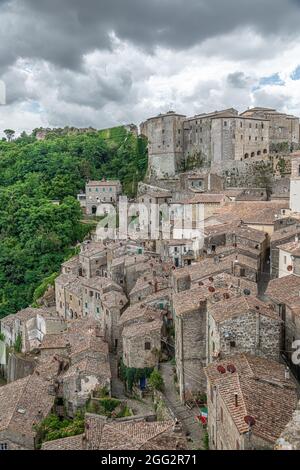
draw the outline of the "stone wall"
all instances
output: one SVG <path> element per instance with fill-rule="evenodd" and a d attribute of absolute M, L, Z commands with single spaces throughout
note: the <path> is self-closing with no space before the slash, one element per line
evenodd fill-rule
<path fill-rule="evenodd" d="M 11 352 L 8 356 L 7 375 L 6 380 L 7 378 L 7 383 L 16 381 L 16 380 L 24 378 L 32 374 L 35 368 L 36 364 L 35 360 L 31 357 L 26 358 L 15 354 Z"/>
<path fill-rule="evenodd" d="M 206 391 L 206 378 L 204 372 L 204 368 L 206 365 L 206 302 L 200 302 L 198 310 L 179 316 L 175 316 L 175 332 L 176 354 L 176 365 L 180 397 L 184 402 L 191 394 Z"/>

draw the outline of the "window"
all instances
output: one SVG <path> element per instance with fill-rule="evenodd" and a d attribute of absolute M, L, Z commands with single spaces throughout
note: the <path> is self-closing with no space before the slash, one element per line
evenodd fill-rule
<path fill-rule="evenodd" d="M 249 136 L 249 141 L 251 141 L 251 136 Z"/>
<path fill-rule="evenodd" d="M 264 128 L 264 124 L 263 122 L 261 126 L 262 128 L 263 130 Z"/>
<path fill-rule="evenodd" d="M 98 188 L 96 188 L 96 192 L 98 192 Z"/>
<path fill-rule="evenodd" d="M 151 350 L 151 343 L 149 342 L 145 342 L 145 350 Z"/>
<path fill-rule="evenodd" d="M 200 139 L 200 143 L 203 143 L 203 139 L 201 137 Z"/>
<path fill-rule="evenodd" d="M 243 122 L 240 122 L 240 128 L 244 127 L 243 126 Z"/>
<path fill-rule="evenodd" d="M 0 450 L 8 450 L 8 444 L 6 443 L 0 443 Z"/>
<path fill-rule="evenodd" d="M 100 312 L 100 308 L 98 306 L 96 310 L 99 315 Z"/>
<path fill-rule="evenodd" d="M 228 126 L 227 125 L 227 121 L 224 121 L 224 127 Z"/>
<path fill-rule="evenodd" d="M 249 124 L 249 128 L 252 128 L 252 124 L 250 122 Z"/>
<path fill-rule="evenodd" d="M 236 346 L 236 342 L 234 341 L 230 341 L 230 346 L 231 348 L 235 348 Z"/>

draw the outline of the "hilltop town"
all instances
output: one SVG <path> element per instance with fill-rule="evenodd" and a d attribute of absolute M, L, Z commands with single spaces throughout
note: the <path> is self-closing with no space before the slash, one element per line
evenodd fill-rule
<path fill-rule="evenodd" d="M 6 383 L 0 389 L 0 450 L 189 450 L 210 449 L 215 450 L 300 449 L 300 366 L 298 361 L 300 333 L 300 147 L 299 118 L 267 108 L 253 108 L 241 113 L 232 108 L 189 118 L 171 111 L 149 119 L 141 124 L 140 133 L 135 125 L 126 126 L 126 132 L 142 135 L 148 141 L 148 167 L 145 179 L 139 182 L 136 197 L 131 199 L 126 216 L 132 230 L 125 235 L 121 214 L 110 231 L 110 215 L 120 211 L 124 194 L 121 181 L 114 179 L 89 180 L 77 197 L 85 223 L 94 223 L 92 234 L 76 246 L 76 254 L 62 264 L 54 286 L 50 284 L 35 305 L 1 318 L 2 359 L 1 374 Z M 38 129 L 35 136 L 42 141 L 50 130 Z"/>

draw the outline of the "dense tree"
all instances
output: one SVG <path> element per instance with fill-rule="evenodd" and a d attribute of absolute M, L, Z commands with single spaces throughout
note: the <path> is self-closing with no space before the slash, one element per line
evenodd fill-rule
<path fill-rule="evenodd" d="M 76 196 L 79 191 L 84 189 L 87 179 L 120 178 L 125 191 L 130 197 L 134 194 L 138 181 L 144 177 L 147 165 L 146 143 L 121 127 L 107 134 L 93 131 L 82 133 L 58 134 L 54 131 L 50 132 L 45 140 L 37 141 L 34 135 L 30 136 L 24 134 L 11 142 L 0 142 L 0 317 L 16 311 L 32 303 L 35 290 L 46 278 L 59 271 L 61 262 L 72 253 L 72 249 L 87 233 L 90 227 L 80 223 L 82 216 Z M 53 204 L 54 200 L 59 201 L 59 205 Z"/>
<path fill-rule="evenodd" d="M 13 138 L 15 135 L 15 131 L 11 129 L 7 129 L 3 131 L 6 136 L 7 140 L 10 142 Z"/>

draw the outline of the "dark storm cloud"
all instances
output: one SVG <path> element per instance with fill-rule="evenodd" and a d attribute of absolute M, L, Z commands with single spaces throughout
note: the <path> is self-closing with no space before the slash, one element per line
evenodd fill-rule
<path fill-rule="evenodd" d="M 299 3 L 294 0 L 225 0 L 65 0 L 13 0 L 4 2 L 0 0 L 0 6 L 6 14 L 0 22 L 6 21 L 6 26 L 0 35 L 0 60 L 5 64 L 13 62 L 16 57 L 28 57 L 41 58 L 59 65 L 75 69 L 80 67 L 82 55 L 96 49 L 108 48 L 112 45 L 109 36 L 112 31 L 120 38 L 128 40 L 149 50 L 158 45 L 174 48 L 186 48 L 200 43 L 206 39 L 221 35 L 246 26 L 253 27 L 264 35 L 271 33 L 282 34 L 292 34 L 299 24 Z"/>
<path fill-rule="evenodd" d="M 26 109 L 42 116 L 50 126 L 69 124 L 88 126 L 110 125 L 124 121 L 144 119 L 148 113 L 160 112 L 172 102 L 185 112 L 194 106 L 195 112 L 239 103 L 248 104 L 250 90 L 260 77 L 255 77 L 258 65 L 277 56 L 291 46 L 293 39 L 299 35 L 300 13 L 300 0 L 206 0 L 0 0 L 0 77 L 7 85 L 7 111 L 12 111 L 12 121 L 21 120 L 19 110 Z M 172 83 L 172 78 L 191 66 L 196 68 L 195 82 L 189 87 L 189 77 L 178 78 Z M 213 60 L 217 73 L 206 78 L 197 66 Z M 277 68 L 262 72 L 267 76 L 279 72 Z M 261 96 L 264 101 L 272 101 L 272 96 Z M 252 62 L 246 73 L 244 66 Z M 224 71 L 219 65 L 224 63 Z M 225 62 L 231 62 L 230 68 Z"/>
<path fill-rule="evenodd" d="M 243 89 L 248 87 L 249 83 L 249 78 L 242 72 L 236 72 L 229 74 L 227 78 L 227 81 L 230 86 L 235 88 L 239 88 Z"/>

